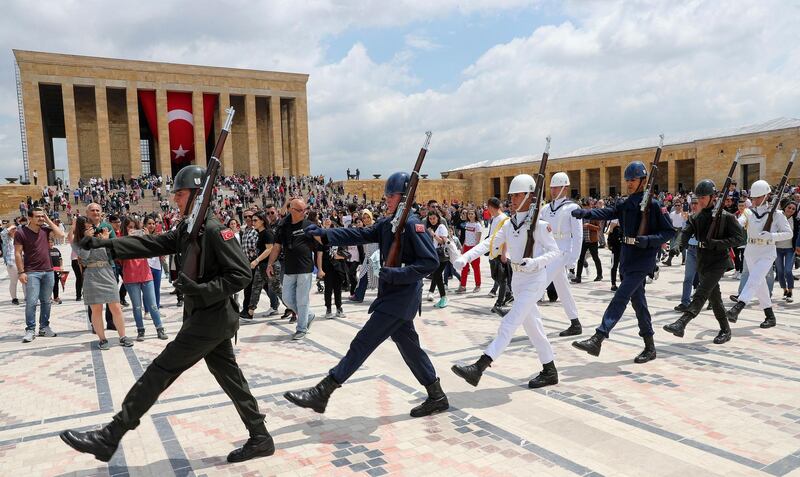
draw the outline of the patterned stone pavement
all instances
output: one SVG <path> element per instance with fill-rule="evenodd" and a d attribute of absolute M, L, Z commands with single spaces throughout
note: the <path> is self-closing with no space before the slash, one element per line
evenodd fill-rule
<path fill-rule="evenodd" d="M 726 475 L 800 476 L 800 355 L 796 346 L 800 325 L 800 304 L 775 304 L 779 327 L 760 330 L 761 312 L 746 308 L 729 344 L 713 345 L 716 324 L 709 310 L 692 322 L 683 340 L 660 330 L 678 316 L 671 308 L 678 303 L 683 269 L 671 266 L 648 289 L 648 300 L 655 323 L 659 359 L 641 366 L 631 362 L 642 346 L 632 311 L 627 312 L 597 360 L 569 346 L 571 339 L 556 336 L 568 324 L 560 304 L 542 305 L 546 329 L 554 345 L 561 384 L 533 392 L 526 383 L 540 369 L 535 353 L 521 329 L 503 357 L 494 363 L 476 389 L 451 374 L 450 365 L 475 360 L 494 335 L 500 318 L 490 314 L 486 274 L 482 293 L 450 294 L 450 307 L 439 311 L 426 302 L 416 324 L 424 347 L 429 351 L 451 402 L 451 411 L 422 419 L 410 419 L 407 411 L 424 398 L 423 389 L 413 378 L 392 343 L 383 344 L 351 381 L 335 392 L 324 416 L 290 405 L 281 397 L 284 391 L 315 384 L 338 359 L 367 317 L 367 304 L 345 303 L 346 319 L 316 320 L 306 341 L 292 342 L 289 322 L 265 316 L 263 306 L 255 320 L 242 325 L 235 351 L 279 447 L 274 456 L 231 466 L 224 461 L 228 452 L 248 437 L 236 413 L 204 365 L 199 364 L 179 378 L 134 431 L 128 434 L 115 458 L 107 465 L 68 449 L 56 435 L 65 428 L 93 428 L 109 420 L 133 382 L 164 346 L 149 326 L 147 340 L 125 350 L 112 338 L 110 351 L 97 351 L 81 305 L 74 301 L 74 286 L 68 281 L 63 305 L 54 305 L 51 322 L 59 337 L 20 343 L 24 322 L 24 309 L 10 304 L 3 270 L 0 278 L 0 475 L 128 475 L 132 476 L 209 475 L 426 475 Z M 596 325 L 611 295 L 609 279 L 573 286 L 587 336 Z M 162 282 L 165 321 L 172 336 L 179 328 L 180 312 L 166 282 Z M 324 314 L 321 294 L 312 294 L 313 312 Z M 722 284 L 725 297 L 735 291 L 736 282 L 725 277 Z M 129 333 L 135 332 L 130 308 L 125 309 Z M 604 267 L 611 258 L 602 250 Z"/>

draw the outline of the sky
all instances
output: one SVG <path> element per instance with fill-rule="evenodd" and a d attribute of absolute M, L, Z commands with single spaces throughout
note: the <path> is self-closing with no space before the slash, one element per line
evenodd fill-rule
<path fill-rule="evenodd" d="M 359 167 L 362 177 L 411 169 L 427 129 L 434 133 L 423 171 L 437 178 L 439 172 L 483 160 L 541 153 L 547 135 L 551 135 L 554 157 L 582 147 L 653 136 L 744 125 L 781 117 L 800 117 L 800 0 L 551 1 L 547 0 L 364 0 L 360 1 L 298 0 L 208 2 L 203 0 L 117 2 L 99 0 L 5 1 L 0 25 L 0 177 L 18 176 L 23 169 L 12 48 L 106 57 L 309 73 L 308 101 L 311 172 L 343 179 L 346 167 Z M 57 146 L 57 167 L 66 162 L 63 144 Z"/>

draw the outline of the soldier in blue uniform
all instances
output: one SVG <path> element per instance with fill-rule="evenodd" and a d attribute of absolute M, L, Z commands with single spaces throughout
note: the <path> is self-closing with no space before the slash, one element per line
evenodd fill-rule
<path fill-rule="evenodd" d="M 424 226 L 415 215 L 410 214 L 402 235 L 401 252 L 401 267 L 381 267 L 379 274 L 378 296 L 369 309 L 371 316 L 353 340 L 347 353 L 325 378 L 314 387 L 285 393 L 284 398 L 299 406 L 309 408 L 319 413 L 324 413 L 330 395 L 346 381 L 381 343 L 390 338 L 395 342 L 403 359 L 416 378 L 427 389 L 428 399 L 411 410 L 411 417 L 421 417 L 446 410 L 450 407 L 430 359 L 422 349 L 412 321 L 421 308 L 422 279 L 438 267 L 438 256 L 434 245 Z M 396 211 L 409 182 L 409 175 L 399 171 L 389 177 L 385 186 L 385 195 L 389 216 L 382 218 L 370 227 L 325 229 L 312 225 L 306 226 L 305 233 L 318 239 L 324 245 L 347 246 L 378 242 L 382 264 L 393 242 L 392 216 Z"/>
<path fill-rule="evenodd" d="M 572 212 L 573 217 L 601 220 L 618 219 L 620 228 L 623 232 L 620 269 L 621 282 L 603 316 L 601 324 L 592 337 L 586 340 L 573 342 L 573 346 L 595 356 L 599 356 L 602 342 L 609 334 L 619 320 L 630 301 L 638 320 L 639 334 L 644 339 L 645 349 L 634 359 L 634 363 L 644 363 L 656 358 L 656 351 L 653 339 L 654 332 L 645 296 L 645 278 L 654 269 L 657 253 L 660 247 L 674 236 L 675 232 L 668 216 L 662 212 L 660 204 L 655 200 L 650 203 L 647 235 L 638 235 L 641 216 L 640 206 L 647 177 L 647 169 L 641 161 L 633 161 L 625 168 L 624 175 L 629 196 L 626 200 L 602 209 L 577 209 Z"/>

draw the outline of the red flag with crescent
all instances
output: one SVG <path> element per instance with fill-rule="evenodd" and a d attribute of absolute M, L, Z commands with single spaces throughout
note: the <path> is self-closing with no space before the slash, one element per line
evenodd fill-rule
<path fill-rule="evenodd" d="M 167 119 L 169 131 L 171 158 L 172 165 L 181 166 L 193 163 L 195 154 L 194 147 L 194 124 L 192 112 L 192 93 L 186 92 L 167 92 Z"/>

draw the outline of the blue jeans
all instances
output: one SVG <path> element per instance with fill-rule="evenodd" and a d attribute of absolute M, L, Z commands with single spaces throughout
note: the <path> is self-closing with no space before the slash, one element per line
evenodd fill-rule
<path fill-rule="evenodd" d="M 44 272 L 27 272 L 27 283 L 25 287 L 26 303 L 25 310 L 26 326 L 25 331 L 35 331 L 36 327 L 36 322 L 35 317 L 37 302 L 41 301 L 40 322 L 39 320 L 40 329 L 49 325 L 50 312 L 51 306 L 51 297 L 54 284 L 54 275 L 52 271 Z"/>
<path fill-rule="evenodd" d="M 690 302 L 693 288 L 697 283 L 697 247 L 691 245 L 687 247 L 686 254 L 685 269 L 682 294 L 680 303 L 685 306 L 688 306 Z"/>
<path fill-rule="evenodd" d="M 297 313 L 297 324 L 296 331 L 301 332 L 307 332 L 310 315 L 309 310 L 309 296 L 312 285 L 312 273 L 294 274 L 287 274 L 284 275 L 282 285 L 282 298 L 287 307 Z"/>
<path fill-rule="evenodd" d="M 160 308 L 160 289 L 162 273 L 162 269 L 155 269 L 151 268 L 151 272 L 153 277 L 153 281 L 155 297 L 156 306 Z"/>
<path fill-rule="evenodd" d="M 360 302 L 364 300 L 365 295 L 368 285 L 369 279 L 369 275 L 365 274 L 359 281 L 356 288 L 354 295 L 355 297 L 355 301 Z"/>
<path fill-rule="evenodd" d="M 794 281 L 792 273 L 795 255 L 795 252 L 793 248 L 777 248 L 776 272 L 781 288 L 788 289 L 793 289 Z"/>
<path fill-rule="evenodd" d="M 125 286 L 132 304 L 134 319 L 138 330 L 144 330 L 142 307 L 143 302 L 149 312 L 154 324 L 157 328 L 161 328 L 162 324 L 156 302 L 155 298 L 154 285 L 153 281 L 138 283 L 127 283 Z"/>
<path fill-rule="evenodd" d="M 743 260 L 743 267 L 742 274 L 740 278 L 737 295 L 740 295 L 749 277 L 749 271 L 745 260 Z M 770 297 L 772 294 L 774 285 L 774 281 L 775 277 L 774 268 L 770 268 L 767 274 L 766 279 L 767 284 L 769 289 Z"/>

